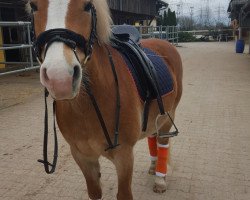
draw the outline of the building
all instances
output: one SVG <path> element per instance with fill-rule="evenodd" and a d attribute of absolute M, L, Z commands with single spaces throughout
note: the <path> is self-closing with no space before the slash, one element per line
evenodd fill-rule
<path fill-rule="evenodd" d="M 250 43 L 250 0 L 231 0 L 228 8 L 229 18 L 231 18 L 232 24 L 231 22 L 233 29 L 234 27 L 235 36 L 237 36 L 237 39 L 244 39 L 245 41 Z"/>
<path fill-rule="evenodd" d="M 232 22 L 232 26 L 234 30 L 234 33 L 236 37 L 236 39 L 244 39 L 246 43 L 249 43 L 249 54 L 250 52 L 250 0 L 231 0 L 229 4 L 228 10 L 229 16 L 230 17 Z"/>
<path fill-rule="evenodd" d="M 108 0 L 109 8 L 110 6 L 112 16 L 114 23 L 115 24 L 119 25 L 120 24 L 130 24 L 134 25 L 138 24 L 145 25 L 151 25 L 156 22 L 155 21 L 156 18 L 159 14 L 159 10 L 164 7 L 167 7 L 168 4 L 163 1 L 159 0 Z"/>

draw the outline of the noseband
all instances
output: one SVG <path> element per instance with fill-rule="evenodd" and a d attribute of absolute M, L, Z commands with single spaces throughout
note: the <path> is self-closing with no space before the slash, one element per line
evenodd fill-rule
<path fill-rule="evenodd" d="M 39 63 L 41 64 L 43 59 L 42 58 L 42 52 L 44 49 L 44 58 L 46 55 L 46 53 L 49 47 L 55 42 L 61 42 L 63 43 L 72 49 L 78 61 L 81 63 L 78 56 L 77 57 L 76 48 L 79 48 L 85 54 L 84 65 L 91 57 L 94 43 L 97 38 L 96 31 L 97 18 L 96 14 L 96 10 L 93 4 L 90 5 L 91 17 L 91 30 L 90 35 L 88 40 L 85 39 L 85 37 L 75 32 L 68 29 L 58 28 L 60 29 L 51 29 L 41 33 L 37 38 L 36 38 L 34 22 L 34 17 L 32 14 L 33 40 L 33 47 L 35 55 Z"/>

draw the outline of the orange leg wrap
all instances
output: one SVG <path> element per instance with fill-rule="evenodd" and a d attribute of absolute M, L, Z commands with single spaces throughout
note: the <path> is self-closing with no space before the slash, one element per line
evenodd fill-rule
<path fill-rule="evenodd" d="M 165 147 L 158 147 L 158 156 L 156 168 L 156 175 L 159 176 L 163 177 L 166 176 L 167 172 L 167 168 L 168 154 L 168 145 L 162 145 Z"/>
<path fill-rule="evenodd" d="M 151 158 L 156 158 L 157 156 L 157 141 L 156 137 L 148 137 L 148 142 L 149 150 Z"/>

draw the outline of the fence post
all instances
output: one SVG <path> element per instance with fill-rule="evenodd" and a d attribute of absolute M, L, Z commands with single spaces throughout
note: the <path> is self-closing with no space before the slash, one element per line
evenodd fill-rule
<path fill-rule="evenodd" d="M 160 35 L 160 39 L 163 39 L 162 32 L 162 25 L 160 25 L 159 30 Z"/>
<path fill-rule="evenodd" d="M 177 46 L 179 43 L 179 27 L 177 27 Z"/>
<path fill-rule="evenodd" d="M 28 44 L 31 45 L 32 45 L 31 36 L 30 28 L 30 24 L 27 25 L 28 37 Z M 29 48 L 30 58 L 30 66 L 33 67 L 34 66 L 33 59 L 32 47 Z"/>
<path fill-rule="evenodd" d="M 169 26 L 166 26 L 166 38 L 168 41 L 169 37 Z"/>
<path fill-rule="evenodd" d="M 140 24 L 139 29 L 139 31 L 142 38 L 142 26 Z"/>

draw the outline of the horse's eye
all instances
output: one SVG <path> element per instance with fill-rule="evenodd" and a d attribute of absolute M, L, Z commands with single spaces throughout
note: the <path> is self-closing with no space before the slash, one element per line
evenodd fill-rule
<path fill-rule="evenodd" d="M 39 11 L 38 10 L 37 5 L 35 3 L 31 2 L 30 5 L 33 12 Z"/>
<path fill-rule="evenodd" d="M 91 10 L 92 6 L 92 4 L 90 2 L 86 4 L 84 8 L 84 11 L 89 12 Z"/>

